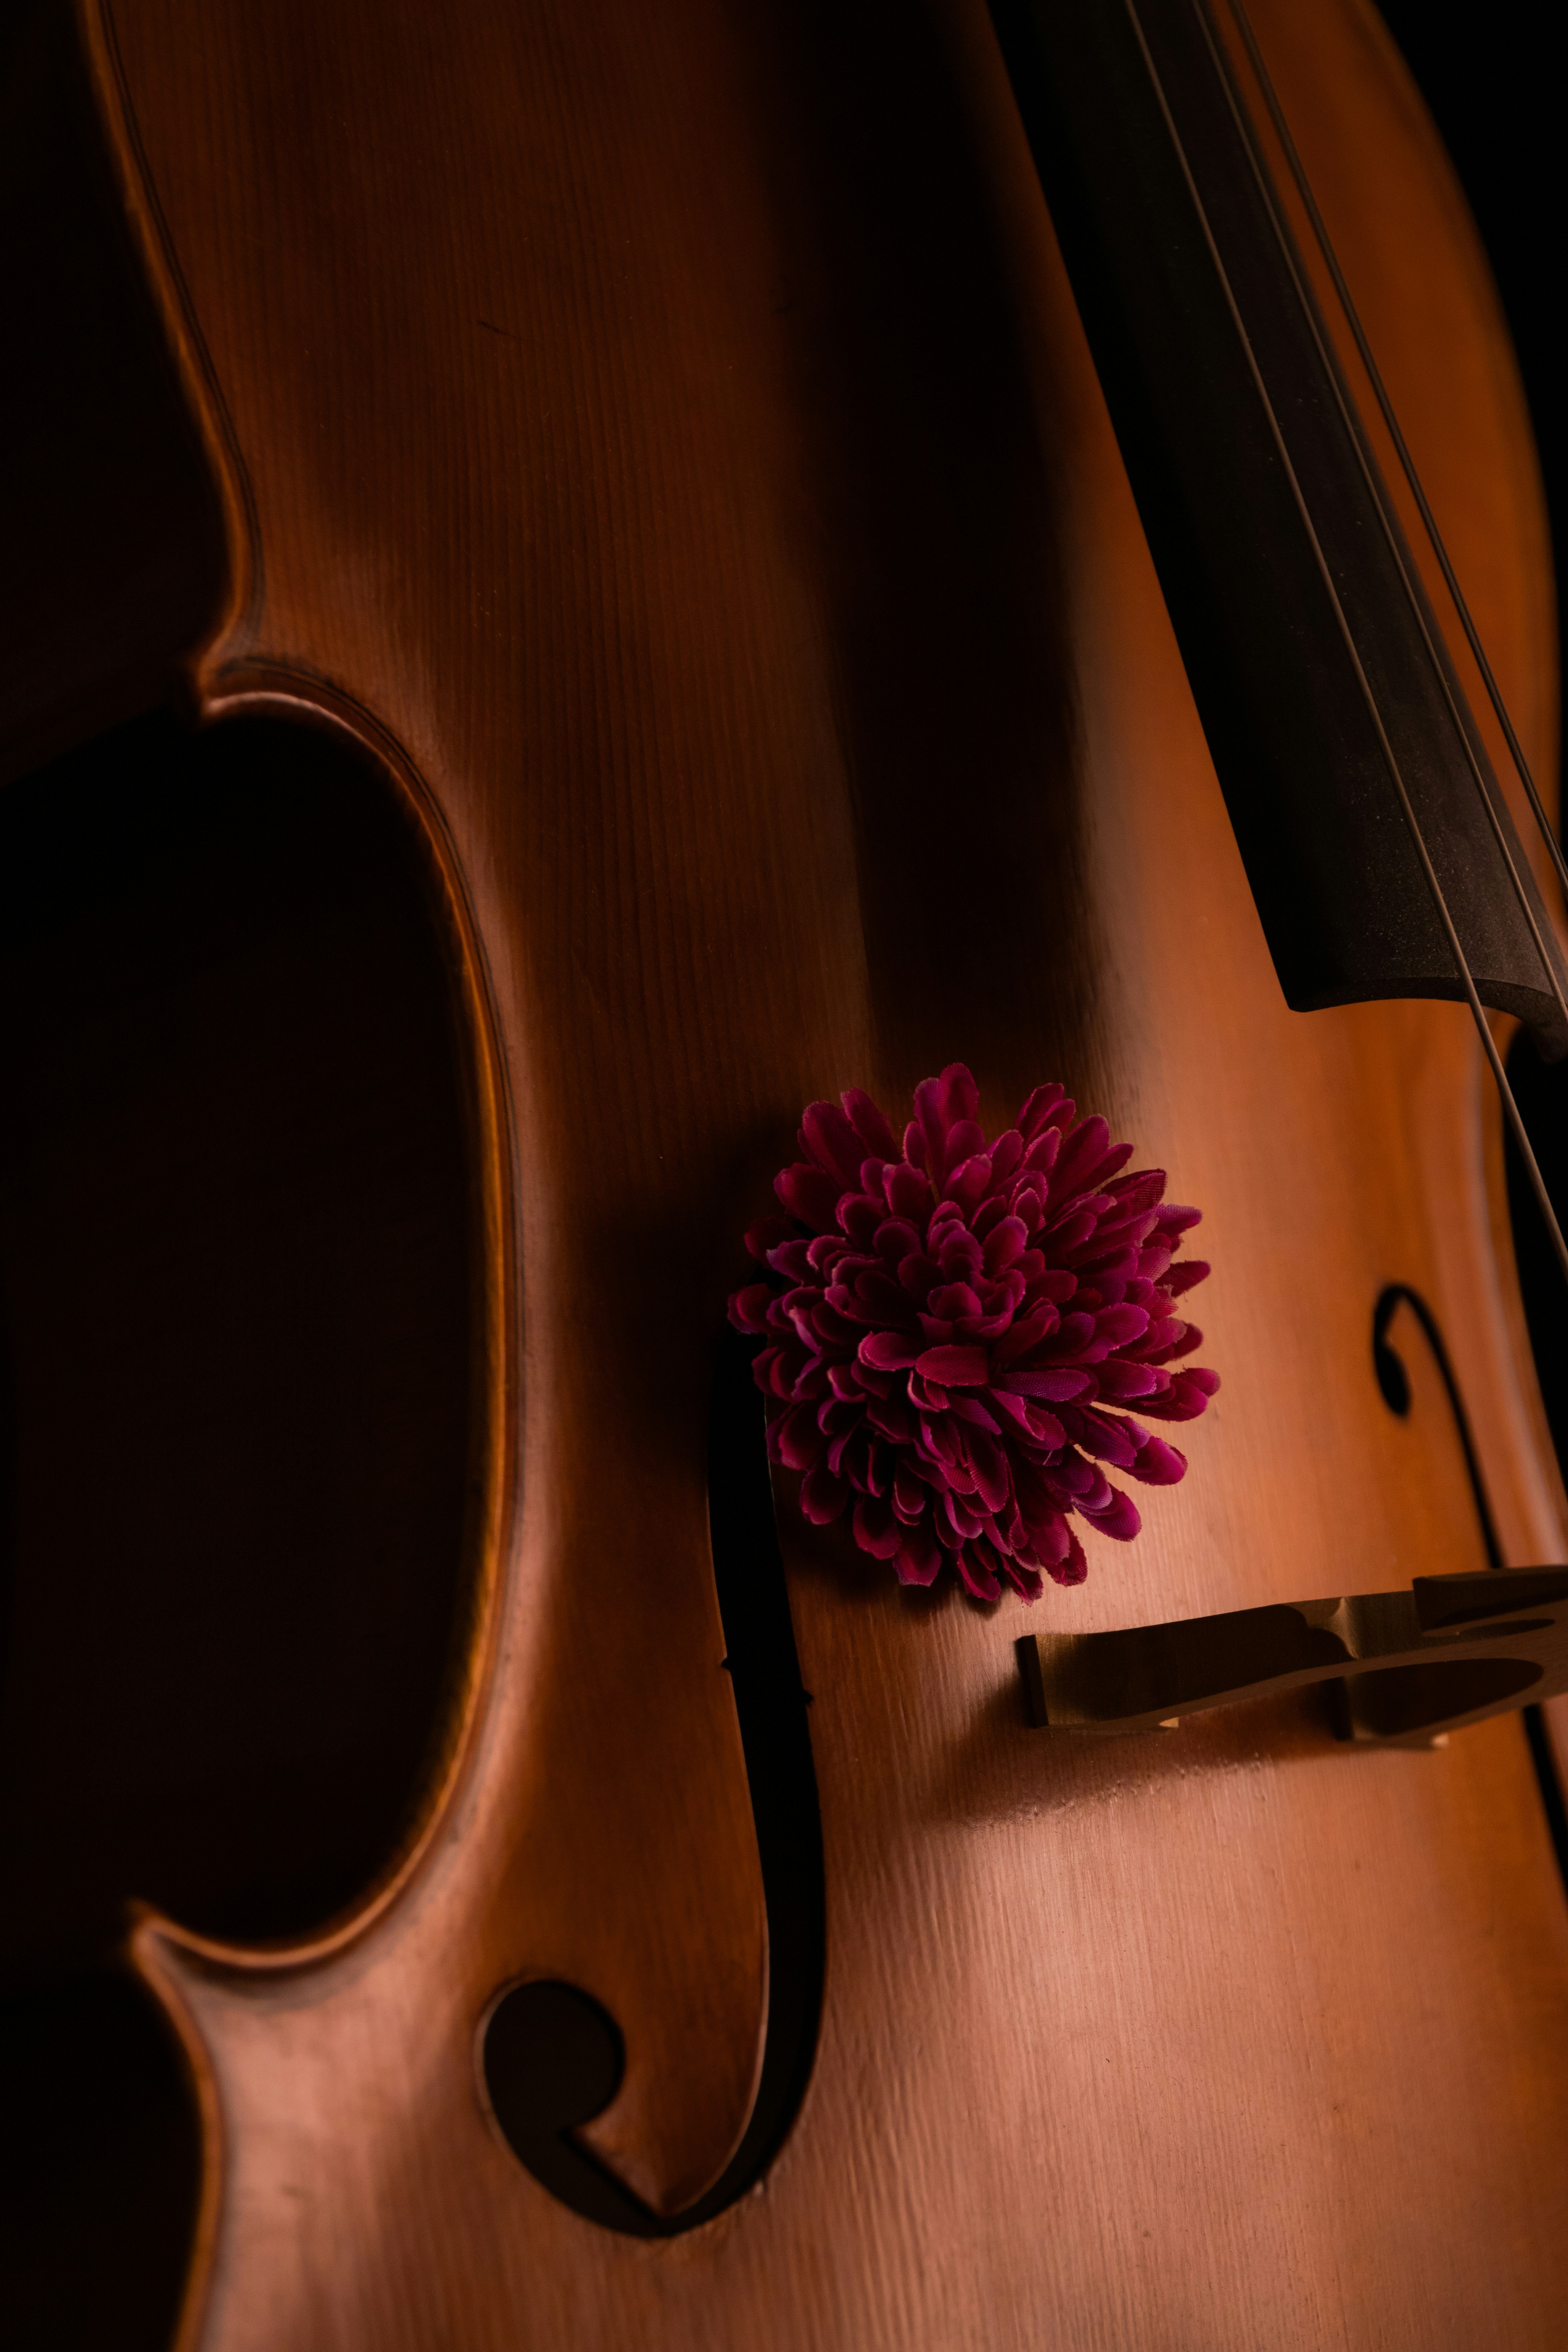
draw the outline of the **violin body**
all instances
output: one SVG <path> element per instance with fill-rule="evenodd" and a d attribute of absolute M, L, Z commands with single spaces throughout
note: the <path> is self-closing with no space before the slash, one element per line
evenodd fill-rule
<path fill-rule="evenodd" d="M 1043 1743 L 1023 1718 L 1012 1640 L 1251 1607 L 1487 1565 L 1464 1460 L 1435 1366 L 1412 1344 L 1407 1416 L 1379 1398 L 1367 1333 L 1390 1283 L 1431 1303 L 1464 1394 L 1506 1562 L 1563 1559 L 1565 1511 L 1528 1363 L 1482 1056 L 1462 1007 L 1404 1002 L 1291 1013 L 1280 993 L 988 19 L 970 0 L 909 14 L 576 5 L 205 9 L 185 0 L 82 0 L 79 52 L 101 139 L 220 505 L 225 593 L 183 673 L 204 728 L 260 714 L 327 733 L 376 774 L 419 829 L 462 1008 L 483 1353 L 462 1668 L 409 1836 L 352 1912 L 289 1945 L 249 1949 L 144 1916 L 133 1955 L 180 2034 L 203 2117 L 204 2177 L 181 2352 L 545 2347 L 1455 2346 L 1554 2344 L 1568 2276 L 1568 1916 L 1524 1737 L 1507 1716 L 1422 1754 L 1338 1745 L 1311 1692 L 1258 1701 L 1143 1739 Z M 799 2115 L 748 2193 L 690 2230 L 679 2219 L 725 2176 L 754 2101 L 770 2015 L 767 1911 L 709 1544 L 705 1436 L 716 1331 L 803 1104 L 857 1083 L 895 1111 L 921 1076 L 964 1058 L 993 1126 L 1053 1076 L 1204 1209 L 1205 1358 L 1223 1376 L 1182 1486 L 1150 1493 L 1137 1545 L 1091 1544 L 1089 1582 L 1023 1610 L 909 1594 L 776 1495 L 821 1819 L 826 1944 L 820 2030 Z M 1522 737 L 1546 771 L 1556 721 L 1550 555 L 1525 412 L 1488 271 L 1438 143 L 1384 32 L 1363 0 L 1266 1 L 1258 34 Z M 519 2162 L 489 2105 L 479 2050 L 497 1995 L 530 1979 L 583 1988 L 620 2028 L 625 2079 L 578 2139 L 668 2233 L 637 2238 L 571 2211 Z"/>

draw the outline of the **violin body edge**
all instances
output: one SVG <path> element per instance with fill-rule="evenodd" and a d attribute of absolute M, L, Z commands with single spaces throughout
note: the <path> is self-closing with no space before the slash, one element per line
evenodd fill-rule
<path fill-rule="evenodd" d="M 1459 1008 L 1402 1003 L 1290 1015 L 1279 995 L 984 10 L 960 4 L 922 16 L 909 72 L 953 147 L 928 202 L 992 239 L 982 268 L 942 252 L 886 194 L 919 142 L 887 104 L 862 158 L 850 118 L 878 89 L 869 32 L 827 99 L 816 20 L 742 27 L 701 0 L 654 32 L 624 9 L 462 10 L 438 58 L 402 18 L 364 62 L 369 17 L 205 23 L 181 1 L 78 0 L 95 104 L 222 511 L 226 585 L 183 688 L 204 724 L 265 711 L 351 740 L 421 829 L 462 1011 L 485 1316 L 468 1643 L 417 1824 L 352 1916 L 286 1949 L 244 1951 L 146 1916 L 131 1948 L 181 2039 L 206 2139 L 201 2211 L 178 2352 L 270 2352 L 288 2345 L 906 2344 L 1318 2343 L 1337 2327 L 1397 2344 L 1552 2341 L 1565 2186 L 1552 2158 L 1568 1998 L 1568 1920 L 1517 1724 L 1482 1725 L 1436 1759 L 1337 1749 L 1309 1696 L 1268 1700 L 1148 1754 L 1047 1759 L 1017 1719 L 1010 1622 L 877 1588 L 778 1496 L 823 1816 L 829 1952 L 822 2044 L 797 2124 L 755 2194 L 683 2240 L 628 2243 L 565 2210 L 518 2164 L 487 2107 L 477 2035 L 504 1982 L 559 1976 L 604 2001 L 626 2040 L 626 2085 L 582 2141 L 655 2212 L 676 2216 L 720 2177 L 747 2126 L 767 2024 L 768 1934 L 708 1544 L 701 1442 L 710 1328 L 798 1105 L 854 1081 L 889 1103 L 952 1054 L 973 1056 L 988 1110 L 1058 1074 L 1203 1203 L 1215 1265 L 1209 1347 L 1226 1383 L 1184 1487 L 1152 1496 L 1138 1547 L 1099 1546 L 1082 1594 L 1049 1594 L 1026 1631 L 1057 1635 L 1281 1600 L 1352 1530 L 1367 1585 L 1479 1566 L 1468 1489 L 1430 1367 L 1403 1423 L 1379 1405 L 1364 1332 L 1382 1286 L 1409 1280 L 1433 1299 L 1460 1369 L 1506 1559 L 1563 1557 L 1564 1518 L 1506 1249 L 1500 1133 Z M 1303 82 L 1289 10 L 1258 10 L 1284 93 L 1354 197 L 1370 121 L 1431 215 L 1450 203 L 1390 86 L 1343 91 L 1370 12 L 1321 0 L 1322 80 Z M 934 835 L 967 754 L 1002 811 L 985 845 L 1005 907 L 967 968 L 907 830 Z M 1526 529 L 1494 602 L 1502 667 L 1536 660 L 1550 584 Z M 1476 540 L 1415 331 L 1401 353 L 1461 562 Z M 1491 352 L 1450 390 L 1472 439 L 1530 469 Z M 911 374 L 917 290 L 945 356 L 927 390 Z M 1390 236 L 1355 264 L 1401 327 Z M 858 337 L 849 320 L 890 251 L 894 291 Z M 1479 2249 L 1505 2228 L 1517 2259 L 1502 2281 Z"/>

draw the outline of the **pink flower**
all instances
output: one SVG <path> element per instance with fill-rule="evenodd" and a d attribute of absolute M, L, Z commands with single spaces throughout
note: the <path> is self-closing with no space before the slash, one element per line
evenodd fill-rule
<path fill-rule="evenodd" d="M 766 1217 L 745 1238 L 772 1276 L 734 1292 L 731 1321 L 764 1339 L 753 1373 L 767 1400 L 770 1458 L 802 1475 L 801 1507 L 818 1525 L 851 1510 L 855 1540 L 909 1583 L 929 1585 L 948 1562 L 975 1599 L 996 1600 L 1004 1577 L 1029 1601 L 1039 1596 L 1043 1574 L 1069 1586 L 1088 1573 L 1071 1516 L 1121 1541 L 1140 1532 L 1139 1512 L 1100 1465 L 1148 1485 L 1173 1485 L 1185 1474 L 1186 1457 L 1121 1408 L 1164 1423 L 1196 1418 L 1219 1385 L 1215 1373 L 1182 1363 L 1203 1336 L 1176 1312 L 1175 1300 L 1210 1271 L 1202 1261 L 1172 1262 L 1199 1211 L 1163 1203 L 1164 1171 L 1121 1172 L 1131 1153 L 1097 1116 L 1081 1120 L 1058 1084 L 1036 1088 L 1011 1128 L 989 1143 L 977 1121 L 978 1090 L 968 1068 L 956 1064 L 920 1086 L 901 1148 L 878 1107 L 858 1088 L 805 1111 L 799 1160 L 774 1181 L 788 1218 Z"/>

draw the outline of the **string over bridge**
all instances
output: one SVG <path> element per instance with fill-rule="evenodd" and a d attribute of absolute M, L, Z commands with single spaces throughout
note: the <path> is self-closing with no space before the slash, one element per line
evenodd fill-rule
<path fill-rule="evenodd" d="M 1273 1605 L 1129 1629 L 1079 1635 L 1027 1635 L 1015 1643 L 1028 1721 L 1037 1728 L 1102 1735 L 1154 1730 L 1185 1715 L 1318 1683 L 1339 1684 L 1340 1736 L 1363 1744 L 1424 1748 L 1443 1733 L 1568 1689 L 1568 1566 L 1544 1566 L 1415 1579 L 1411 1590 Z"/>

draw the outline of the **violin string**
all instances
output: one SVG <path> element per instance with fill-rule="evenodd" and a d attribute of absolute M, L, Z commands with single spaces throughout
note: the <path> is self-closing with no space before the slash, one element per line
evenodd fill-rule
<path fill-rule="evenodd" d="M 1320 352 L 1430 661 L 1465 750 L 1471 773 L 1554 997 L 1568 1018 L 1563 988 L 1498 814 L 1491 789 L 1457 702 L 1453 683 L 1433 640 L 1425 604 L 1410 576 L 1398 532 L 1369 457 L 1354 405 L 1333 352 L 1326 346 L 1315 303 L 1302 283 L 1290 237 L 1284 226 L 1245 110 L 1202 0 L 1194 0 L 1194 9 L 1302 310 Z M 1533 813 L 1559 877 L 1568 890 L 1568 873 L 1560 842 L 1545 810 L 1397 418 L 1247 13 L 1244 0 L 1226 0 L 1335 290 Z M 1483 1037 L 1503 1104 L 1563 1271 L 1568 1280 L 1561 1231 L 1489 1025 Z M 1474 985 L 1456 940 L 1452 942 L 1475 1013 Z M 1451 929 L 1433 877 L 1429 877 L 1446 929 Z M 1423 866 L 1430 865 L 1416 834 Z"/>
<path fill-rule="evenodd" d="M 1411 573 L 1405 548 L 1371 457 L 1356 408 L 1312 296 L 1303 278 L 1294 244 L 1279 213 L 1270 180 L 1255 142 L 1251 122 L 1226 60 L 1204 0 L 1194 0 L 1194 10 L 1296 298 L 1332 390 L 1347 434 L 1433 673 L 1447 705 L 1519 908 L 1529 929 L 1546 981 L 1568 1031 L 1568 998 L 1517 863 L 1495 794 L 1458 701 L 1457 688 L 1432 634 L 1435 623 Z M 1242 0 L 1228 0 L 1234 15 Z"/>
<path fill-rule="evenodd" d="M 1242 1 L 1227 0 L 1309 221 L 1422 520 L 1513 761 L 1564 891 L 1568 894 L 1568 864 L 1557 831 L 1544 804 L 1456 572 L 1370 344 Z"/>
<path fill-rule="evenodd" d="M 1568 1249 L 1509 1080 L 1380 710 L 1364 669 L 1264 379 L 1133 0 L 1122 0 L 1243 352 L 1364 702 L 1473 1019 L 1563 1276 L 1568 1282 Z"/>

